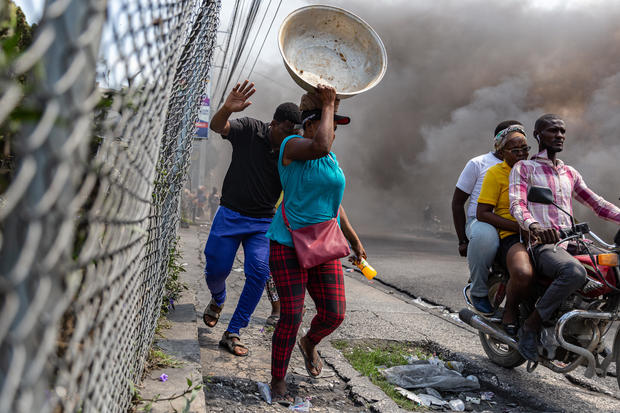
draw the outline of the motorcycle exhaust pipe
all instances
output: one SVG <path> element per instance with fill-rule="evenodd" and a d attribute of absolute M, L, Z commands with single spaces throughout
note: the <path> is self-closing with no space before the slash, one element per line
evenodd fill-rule
<path fill-rule="evenodd" d="M 513 338 L 507 335 L 504 331 L 497 329 L 492 326 L 482 317 L 471 310 L 466 308 L 464 308 L 459 311 L 459 318 L 464 322 L 481 332 L 489 335 L 518 351 L 518 344 Z"/>

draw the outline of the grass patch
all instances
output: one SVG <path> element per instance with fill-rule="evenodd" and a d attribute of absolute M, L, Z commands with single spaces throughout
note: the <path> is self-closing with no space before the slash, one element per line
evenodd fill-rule
<path fill-rule="evenodd" d="M 186 271 L 182 262 L 183 258 L 178 244 L 180 239 L 178 236 L 171 243 L 169 250 L 168 272 L 164 288 L 160 310 L 160 315 L 165 316 L 172 309 L 174 309 L 175 303 L 180 297 L 182 291 L 188 289 L 187 285 L 181 281 L 181 274 Z"/>
<path fill-rule="evenodd" d="M 150 349 L 149 354 L 147 360 L 147 369 L 150 370 L 158 368 L 166 368 L 170 367 L 175 368 L 180 367 L 184 364 L 175 358 L 163 352 L 161 349 L 155 347 Z"/>
<path fill-rule="evenodd" d="M 421 406 L 401 395 L 395 390 L 395 386 L 389 383 L 380 373 L 378 367 L 390 367 L 407 364 L 407 357 L 414 355 L 421 359 L 427 359 L 433 355 L 416 346 L 407 343 L 388 341 L 372 341 L 350 342 L 343 340 L 333 340 L 331 345 L 341 351 L 350 364 L 359 372 L 370 379 L 371 382 L 380 388 L 393 400 L 402 408 L 413 411 L 421 409 Z"/>
<path fill-rule="evenodd" d="M 162 316 L 159 317 L 155 330 L 155 335 L 160 338 L 165 338 L 164 331 L 171 328 L 172 324 L 168 319 Z"/>

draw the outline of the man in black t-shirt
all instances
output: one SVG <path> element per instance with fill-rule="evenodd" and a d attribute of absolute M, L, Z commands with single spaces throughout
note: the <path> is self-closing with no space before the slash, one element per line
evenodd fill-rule
<path fill-rule="evenodd" d="M 241 328 L 245 328 L 261 297 L 266 281 L 269 277 L 269 241 L 265 236 L 275 212 L 275 205 L 282 190 L 277 167 L 280 144 L 285 137 L 295 134 L 301 126 L 301 116 L 298 106 L 293 103 L 284 103 L 278 106 L 270 123 L 246 117 L 228 121 L 232 113 L 242 111 L 250 105 L 249 97 L 255 93 L 254 85 L 246 80 L 242 85 L 237 84 L 227 98 L 223 106 L 212 116 L 210 128 L 232 144 L 233 150 L 232 159 L 223 184 L 219 208 L 214 218 L 204 252 L 206 258 L 205 279 L 212 296 L 211 301 L 203 313 L 203 320 L 207 326 L 212 327 L 216 325 L 226 297 L 226 279 L 230 272 L 239 245 L 243 244 L 245 261 L 244 266 L 246 281 L 233 316 L 219 344 L 227 347 L 232 354 L 245 357 L 249 350 L 241 344 L 239 334 Z"/>

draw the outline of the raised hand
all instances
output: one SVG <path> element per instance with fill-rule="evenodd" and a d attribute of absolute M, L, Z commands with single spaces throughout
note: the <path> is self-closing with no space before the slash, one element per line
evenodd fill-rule
<path fill-rule="evenodd" d="M 255 92 L 254 83 L 250 83 L 247 79 L 242 84 L 238 84 L 235 86 L 227 97 L 225 102 L 223 106 L 231 112 L 240 112 L 247 108 L 252 102 L 248 100 Z"/>

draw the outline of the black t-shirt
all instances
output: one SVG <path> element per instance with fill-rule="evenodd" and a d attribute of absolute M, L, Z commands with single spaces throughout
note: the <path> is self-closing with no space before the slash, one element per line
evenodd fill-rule
<path fill-rule="evenodd" d="M 223 184 L 220 205 L 247 216 L 258 218 L 273 217 L 275 212 L 275 205 L 282 190 L 277 165 L 279 150 L 272 150 L 268 136 L 269 124 L 252 118 L 245 117 L 230 121 L 230 130 L 228 135 L 223 137 L 231 142 L 233 148 L 232 159 Z"/>

